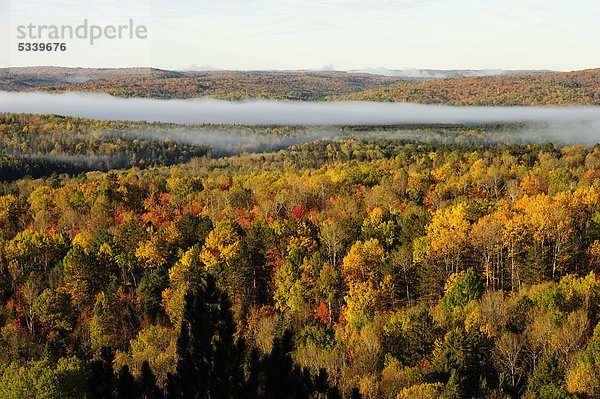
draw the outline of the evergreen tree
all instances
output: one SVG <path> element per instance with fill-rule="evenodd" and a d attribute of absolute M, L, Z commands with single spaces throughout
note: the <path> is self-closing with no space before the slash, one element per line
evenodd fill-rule
<path fill-rule="evenodd" d="M 114 381 L 114 376 L 112 364 L 114 356 L 111 350 L 104 346 L 101 350 L 101 358 L 93 361 L 90 364 L 91 377 L 88 379 L 89 399 L 113 399 Z"/>
<path fill-rule="evenodd" d="M 312 382 L 310 378 L 310 374 L 304 373 L 299 366 L 295 366 L 290 355 L 293 345 L 292 334 L 288 329 L 281 339 L 275 339 L 271 353 L 263 359 L 264 389 L 262 397 L 266 399 L 287 398 L 307 398 L 312 392 Z"/>
<path fill-rule="evenodd" d="M 204 283 L 199 285 L 197 290 L 188 292 L 185 298 L 186 302 L 184 316 L 181 327 L 181 332 L 177 344 L 177 351 L 179 358 L 176 368 L 176 374 L 168 375 L 166 398 L 215 398 L 234 398 L 243 391 L 243 343 L 235 339 L 235 326 L 228 296 L 216 287 L 216 280 L 208 274 Z"/>
<path fill-rule="evenodd" d="M 452 398 L 469 398 L 477 396 L 487 383 L 486 378 L 490 377 L 488 370 L 489 349 L 482 333 L 477 330 L 466 330 L 462 328 L 458 328 L 447 333 L 443 340 L 434 352 L 434 366 L 440 378 L 446 380 L 445 397 Z"/>
<path fill-rule="evenodd" d="M 139 396 L 136 387 L 135 381 L 127 365 L 124 365 L 119 371 L 116 380 L 115 389 L 116 387 L 116 398 L 121 399 L 138 398 Z"/>
<path fill-rule="evenodd" d="M 156 378 L 152 372 L 149 365 L 148 361 L 144 361 L 142 365 L 140 375 L 136 383 L 138 387 L 140 399 L 161 399 L 163 396 L 162 391 L 158 387 L 156 383 Z"/>

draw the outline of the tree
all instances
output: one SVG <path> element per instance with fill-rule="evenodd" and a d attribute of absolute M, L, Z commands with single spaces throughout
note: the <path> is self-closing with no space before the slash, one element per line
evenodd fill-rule
<path fill-rule="evenodd" d="M 320 231 L 320 235 L 322 242 L 326 245 L 328 254 L 331 264 L 337 267 L 338 260 L 338 256 L 342 250 L 345 243 L 348 238 L 348 233 L 340 221 L 326 221 L 321 224 Z"/>
<path fill-rule="evenodd" d="M 234 299 L 241 299 L 244 303 L 248 303 L 254 305 L 265 304 L 270 302 L 268 285 L 271 278 L 271 274 L 267 264 L 267 260 L 266 255 L 268 248 L 272 248 L 275 243 L 275 238 L 271 228 L 265 223 L 261 221 L 257 221 L 250 228 L 246 230 L 246 234 L 240 239 L 238 249 L 232 260 L 226 263 L 225 273 L 228 288 Z"/>
<path fill-rule="evenodd" d="M 186 249 L 194 245 L 198 244 L 202 246 L 213 227 L 211 220 L 208 216 L 199 217 L 195 216 L 190 213 L 184 213 L 177 223 L 176 225 L 182 237 L 183 249 Z"/>
<path fill-rule="evenodd" d="M 89 399 L 113 399 L 113 395 L 115 380 L 112 365 L 114 358 L 112 351 L 108 348 L 105 347 L 101 349 L 101 358 L 95 360 L 90 363 L 91 374 L 88 380 Z"/>
<path fill-rule="evenodd" d="M 597 367 L 593 364 L 586 362 L 580 362 L 567 374 L 567 390 L 571 393 L 587 397 L 597 397 L 600 393 L 600 380 L 598 376 L 600 373 Z"/>
<path fill-rule="evenodd" d="M 394 314 L 383 328 L 383 343 L 385 352 L 402 362 L 403 365 L 410 366 L 415 366 L 432 352 L 435 342 L 440 336 L 440 328 L 436 326 L 433 317 L 429 311 L 425 306 L 419 306 L 398 311 Z"/>
<path fill-rule="evenodd" d="M 424 383 L 405 388 L 400 391 L 397 396 L 397 399 L 425 399 L 441 397 L 444 388 L 443 384 L 438 382 L 439 383 Z"/>
<path fill-rule="evenodd" d="M 450 313 L 457 307 L 464 308 L 470 301 L 480 299 L 483 293 L 483 285 L 481 281 L 474 270 L 471 268 L 464 272 L 464 271 L 451 276 L 446 285 L 446 291 L 444 296 L 441 301 L 441 305 L 443 309 Z"/>
<path fill-rule="evenodd" d="M 523 347 L 524 343 L 522 337 L 516 334 L 510 332 L 506 332 L 497 340 L 494 352 L 502 370 L 508 373 L 510 380 L 510 392 L 516 395 L 519 391 L 519 387 L 524 370 Z"/>
<path fill-rule="evenodd" d="M 528 382 L 527 392 L 533 393 L 537 397 L 545 397 L 549 398 L 558 397 L 569 397 L 564 386 L 564 371 L 560 364 L 559 356 L 554 352 L 550 351 L 545 353 L 535 368 Z"/>
<path fill-rule="evenodd" d="M 101 357 L 90 362 L 91 373 L 87 381 L 88 389 L 88 393 L 87 397 L 91 399 L 163 399 L 163 394 L 156 384 L 156 380 L 149 367 L 147 362 L 144 362 L 139 378 L 135 379 L 131 373 L 127 365 L 122 366 L 116 376 L 113 369 L 113 364 L 114 356 L 108 346 L 101 349 Z"/>
<path fill-rule="evenodd" d="M 136 382 L 137 387 L 140 399 L 163 399 L 163 394 L 156 384 L 157 380 L 150 368 L 148 361 L 144 361 L 142 364 L 141 371 L 139 377 Z"/>
<path fill-rule="evenodd" d="M 163 386 L 166 381 L 168 373 L 174 373 L 177 359 L 176 346 L 177 331 L 175 329 L 158 325 L 149 325 L 139 331 L 136 337 L 130 341 L 130 345 L 129 354 L 121 353 L 117 353 L 117 365 L 128 365 L 133 374 L 139 376 L 145 373 L 143 369 L 145 363 L 152 369 L 160 385 Z"/>
<path fill-rule="evenodd" d="M 544 263 L 544 255 L 547 254 L 550 264 L 546 266 L 546 269 L 550 269 L 551 277 L 556 278 L 558 273 L 562 271 L 565 259 L 568 257 L 568 245 L 573 232 L 573 220 L 568 208 L 560 201 L 557 201 L 546 195 L 538 195 L 531 198 L 524 198 L 519 205 L 523 207 L 524 212 L 529 229 L 533 240 L 540 252 L 537 252 L 533 255 Z M 548 274 L 544 269 L 541 273 Z"/>
<path fill-rule="evenodd" d="M 132 296 L 124 291 L 123 287 L 119 287 L 114 281 L 105 292 L 101 292 L 97 295 L 95 304 L 92 311 L 92 316 L 89 322 L 89 330 L 92 347 L 98 349 L 105 346 L 114 349 L 125 349 L 128 345 L 129 339 L 137 329 L 138 325 L 138 321 Z"/>
<path fill-rule="evenodd" d="M 218 266 L 224 264 L 230 264 L 238 249 L 240 239 L 243 234 L 243 231 L 237 222 L 225 219 L 218 222 L 213 230 L 209 234 L 202 248 L 200 255 L 201 260 L 206 266 L 209 272 L 214 273 L 218 272 Z"/>
<path fill-rule="evenodd" d="M 468 214 L 467 205 L 463 203 L 450 208 L 438 210 L 433 216 L 431 223 L 427 227 L 427 234 L 426 238 L 429 244 L 428 255 L 442 261 L 448 276 L 452 273 L 458 273 L 464 262 L 464 253 L 466 249 L 470 224 L 467 218 Z"/>
<path fill-rule="evenodd" d="M 371 282 L 358 282 L 350 285 L 349 293 L 344 298 L 346 304 L 345 306 L 343 315 L 347 323 L 347 330 L 360 332 L 361 329 L 371 321 L 375 311 L 376 293 Z"/>
<path fill-rule="evenodd" d="M 570 368 L 567 375 L 567 388 L 570 393 L 582 395 L 589 397 L 597 397 L 600 392 L 600 375 L 599 371 L 600 361 L 600 324 L 594 328 L 593 334 L 585 349 L 580 353 L 576 362 Z"/>
<path fill-rule="evenodd" d="M 372 281 L 377 277 L 380 272 L 380 268 L 385 258 L 385 251 L 377 239 L 370 239 L 366 241 L 357 241 L 350 249 L 348 253 L 344 258 L 340 270 L 344 278 L 348 285 L 358 282 Z"/>
<path fill-rule="evenodd" d="M 364 240 L 374 238 L 386 248 L 389 249 L 395 244 L 397 239 L 396 230 L 397 226 L 391 218 L 391 214 L 385 214 L 381 208 L 374 208 L 369 215 L 363 222 L 361 229 Z"/>
<path fill-rule="evenodd" d="M 271 353 L 264 358 L 261 363 L 261 372 L 263 373 L 264 383 L 259 397 L 267 399 L 299 399 L 308 397 L 313 391 L 312 380 L 310 374 L 306 371 L 301 370 L 299 366 L 294 364 L 290 355 L 292 348 L 292 335 L 290 331 L 286 331 L 281 339 L 275 339 Z M 320 386 L 323 384 L 322 377 Z"/>
<path fill-rule="evenodd" d="M 317 279 L 315 288 L 317 292 L 318 297 L 326 302 L 329 318 L 333 317 L 334 313 L 334 303 L 339 300 L 342 282 L 339 274 L 336 268 L 330 264 L 326 262 L 320 271 Z M 335 314 L 339 314 L 339 303 Z"/>
<path fill-rule="evenodd" d="M 486 288 L 491 285 L 491 289 L 497 289 L 503 286 L 504 247 L 503 236 L 505 235 L 506 211 L 499 211 L 492 214 L 482 217 L 473 226 L 471 230 L 470 235 L 473 245 L 482 258 L 485 270 Z"/>
<path fill-rule="evenodd" d="M 161 309 L 161 304 L 163 291 L 169 286 L 169 276 L 168 271 L 165 266 L 159 266 L 153 269 L 146 269 L 136 289 L 136 296 L 139 301 L 144 312 L 152 319 L 156 319 Z"/>
<path fill-rule="evenodd" d="M 168 376 L 166 398 L 226 398 L 239 397 L 244 394 L 243 351 L 244 343 L 242 339 L 235 340 L 236 329 L 227 295 L 217 288 L 215 279 L 209 274 L 204 282 L 194 290 L 190 290 L 185 296 L 185 308 L 181 326 L 181 330 L 177 345 L 178 360 L 175 373 Z"/>
<path fill-rule="evenodd" d="M 289 311 L 293 314 L 300 312 L 306 303 L 307 289 L 306 285 L 301 276 L 301 272 L 300 268 L 302 260 L 302 255 L 299 249 L 295 249 L 288 257 L 286 261 L 275 273 L 275 290 L 273 296 L 276 308 L 282 311 Z"/>
<path fill-rule="evenodd" d="M 18 198 L 14 195 L 9 194 L 0 196 L 0 238 L 9 239 L 16 233 L 17 229 L 18 219 L 20 211 L 18 204 Z"/>
<path fill-rule="evenodd" d="M 119 371 L 115 379 L 115 390 L 117 398 L 134 398 L 139 397 L 137 388 L 133 377 L 129 370 L 129 366 L 124 365 Z"/>
<path fill-rule="evenodd" d="M 436 347 L 433 353 L 433 362 L 434 368 L 446 382 L 446 395 L 450 397 L 467 398 L 476 397 L 484 386 L 484 382 L 489 376 L 487 360 L 489 356 L 489 349 L 485 341 L 483 334 L 476 330 L 467 331 L 461 327 L 448 332 L 440 343 Z"/>
<path fill-rule="evenodd" d="M 199 246 L 194 246 L 183 254 L 178 262 L 169 269 L 169 287 L 162 291 L 162 303 L 169 318 L 174 326 L 179 326 L 184 315 L 185 299 L 185 295 L 190 289 L 193 290 L 200 284 L 201 284 L 205 274 L 204 266 L 201 260 L 201 252 Z"/>

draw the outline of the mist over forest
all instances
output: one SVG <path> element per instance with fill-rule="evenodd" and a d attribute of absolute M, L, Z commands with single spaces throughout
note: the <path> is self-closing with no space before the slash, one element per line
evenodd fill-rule
<path fill-rule="evenodd" d="M 600 107 L 587 106 L 539 107 L 459 107 L 402 103 L 342 102 L 309 102 L 253 100 L 249 101 L 227 101 L 212 99 L 172 100 L 121 98 L 99 93 L 83 93 L 69 92 L 61 94 L 26 92 L 0 92 L 0 112 L 48 114 L 54 114 L 105 120 L 163 122 L 188 124 L 197 123 L 255 125 L 368 125 L 415 123 L 459 123 L 468 124 L 498 122 L 557 122 L 600 121 Z"/>
<path fill-rule="evenodd" d="M 597 75 L 592 73 L 459 78 L 395 84 L 371 81 L 377 87 L 349 95 L 341 93 L 347 85 L 363 85 L 336 75 L 337 94 L 285 92 L 278 82 L 300 78 L 301 87 L 318 86 L 315 80 L 303 82 L 304 74 L 279 76 L 274 89 L 257 96 L 232 91 L 220 94 L 229 100 L 193 97 L 191 87 L 160 87 L 166 75 L 138 86 L 139 76 L 115 85 L 101 79 L 68 83 L 98 92 L 54 92 L 56 81 L 37 82 L 50 92 L 0 92 L 0 396 L 8 398 L 114 399 L 231 398 L 538 399 L 586 399 L 600 396 L 600 110 L 596 105 L 595 87 L 583 84 Z M 263 89 L 259 74 L 248 74 L 244 84 Z M 24 69 L 22 80 L 7 86 L 28 90 L 29 71 Z M 230 75 L 224 74 L 212 84 L 221 85 Z M 400 101 L 417 96 L 420 104 Z M 516 90 L 497 90 L 507 83 Z M 464 106 L 473 103 L 495 106 Z"/>

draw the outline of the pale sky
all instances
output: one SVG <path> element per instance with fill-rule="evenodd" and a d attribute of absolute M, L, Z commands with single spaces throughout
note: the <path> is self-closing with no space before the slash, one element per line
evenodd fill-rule
<path fill-rule="evenodd" d="M 537 69 L 570 70 L 600 67 L 600 0 L 263 0 L 255 1 L 233 0 L 194 1 L 188 0 L 93 0 L 66 1 L 38 0 L 0 0 L 0 66 L 50 65 L 101 67 L 150 66 L 169 69 L 186 69 L 192 67 L 251 70 L 262 69 L 332 69 L 343 70 L 373 68 L 403 69 L 408 68 L 458 69 Z M 31 23 L 39 25 L 81 24 L 84 19 L 101 26 L 125 23 L 131 19 L 148 27 L 149 32 L 147 40 L 100 40 L 92 47 L 84 40 L 67 41 L 67 52 L 18 53 L 17 25 Z"/>

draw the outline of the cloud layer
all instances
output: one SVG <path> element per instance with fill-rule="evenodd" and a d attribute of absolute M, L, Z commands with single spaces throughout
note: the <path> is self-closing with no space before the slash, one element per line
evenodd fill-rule
<path fill-rule="evenodd" d="M 264 125 L 341 125 L 420 123 L 457 123 L 470 124 L 500 122 L 546 122 L 551 123 L 590 122 L 596 125 L 600 122 L 600 107 L 456 107 L 400 103 L 347 102 L 294 102 L 256 101 L 234 102 L 211 99 L 181 100 L 170 100 L 119 98 L 101 93 L 82 93 L 68 92 L 64 94 L 0 92 L 0 112 L 25 113 L 42 113 L 66 115 L 104 120 L 152 121 L 191 124 L 211 123 L 216 124 Z"/>

